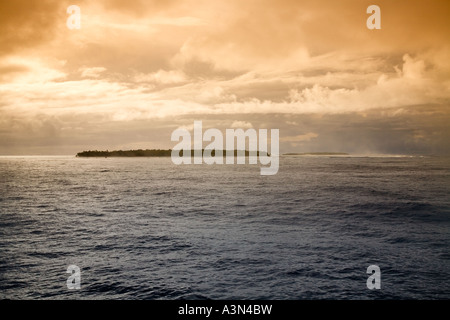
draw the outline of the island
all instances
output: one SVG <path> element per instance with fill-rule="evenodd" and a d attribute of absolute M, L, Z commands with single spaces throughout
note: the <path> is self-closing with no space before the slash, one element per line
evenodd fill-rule
<path fill-rule="evenodd" d="M 170 157 L 172 153 L 171 149 L 139 149 L 135 150 L 126 150 L 104 151 L 92 150 L 80 152 L 76 154 L 76 157 Z M 255 155 L 259 157 L 261 155 L 271 155 L 264 152 L 250 152 L 247 150 L 243 150 L 240 152 L 244 152 L 245 156 Z M 215 150 L 211 150 L 211 156 L 215 156 Z M 238 150 L 234 150 L 234 156 L 238 156 Z M 191 156 L 193 157 L 195 153 L 195 150 L 191 150 Z M 221 150 L 223 155 L 226 156 L 226 150 Z M 183 156 L 183 150 L 180 151 L 180 156 Z M 203 156 L 203 152 L 204 154 L 204 149 L 201 150 Z"/>
<path fill-rule="evenodd" d="M 162 149 L 138 149 L 136 150 L 123 150 L 107 151 L 109 150 L 104 151 L 92 150 L 80 152 L 76 154 L 76 157 L 171 157 L 171 149 L 166 150 Z"/>

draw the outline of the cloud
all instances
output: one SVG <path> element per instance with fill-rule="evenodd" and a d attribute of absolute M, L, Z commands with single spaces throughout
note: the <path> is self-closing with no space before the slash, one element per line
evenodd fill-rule
<path fill-rule="evenodd" d="M 155 0 L 135 0 L 131 1 L 127 0 L 104 0 L 99 2 L 102 7 L 102 11 L 110 10 L 123 15 L 128 16 L 132 16 L 133 18 L 146 17 L 150 12 L 155 13 L 167 12 L 180 1 L 174 0 L 167 0 L 163 1 Z"/>
<path fill-rule="evenodd" d="M 188 81 L 186 75 L 181 71 L 177 70 L 173 70 L 167 71 L 161 69 L 156 72 L 148 74 L 138 73 L 140 74 L 135 75 L 134 80 L 139 83 L 143 82 L 147 82 L 159 84 L 174 84 Z"/>
<path fill-rule="evenodd" d="M 410 55 L 406 54 L 403 57 L 404 65 L 403 63 L 403 68 L 401 74 L 404 78 L 411 79 L 421 79 L 423 76 L 425 69 L 425 64 L 423 60 L 417 60 L 413 59 Z"/>
<path fill-rule="evenodd" d="M 281 138 L 280 137 L 280 141 L 287 142 L 295 142 L 295 143 L 299 142 L 310 141 L 313 139 L 318 137 L 318 134 L 311 132 L 308 133 L 294 136 L 285 136 Z"/>
<path fill-rule="evenodd" d="M 0 77 L 2 78 L 2 82 L 6 83 L 25 84 L 34 83 L 34 84 L 38 83 L 43 84 L 50 81 L 64 79 L 68 75 L 61 70 L 65 63 L 65 61 L 49 58 L 42 58 L 14 55 L 16 56 L 7 56 L 0 60 Z M 0 90 L 2 90 L 1 86 Z"/>
<path fill-rule="evenodd" d="M 100 78 L 106 68 L 102 67 L 84 68 L 80 69 L 85 79 L 66 81 L 62 80 L 66 75 L 58 70 L 58 61 L 51 67 L 47 67 L 44 60 L 15 60 L 14 65 L 24 65 L 29 72 L 23 72 L 12 83 L 0 85 L 1 100 L 13 113 L 22 110 L 30 114 L 45 113 L 50 114 L 77 113 L 96 114 L 101 113 L 115 121 L 143 118 L 169 117 L 174 114 L 243 114 L 280 113 L 303 114 L 313 113 L 324 114 L 335 114 L 353 112 L 365 112 L 372 109 L 386 109 L 400 106 L 407 111 L 407 106 L 423 104 L 442 104 L 450 99 L 449 83 L 438 81 L 432 78 L 432 73 L 426 70 L 424 61 L 405 55 L 403 64 L 399 72 L 390 75 L 382 74 L 369 85 L 359 88 L 328 87 L 319 84 L 307 85 L 302 89 L 287 89 L 297 84 L 295 77 L 285 79 L 285 84 L 277 90 L 279 96 L 284 96 L 285 100 L 275 99 L 260 100 L 258 96 L 238 99 L 239 92 L 245 88 L 266 83 L 266 92 L 270 92 L 272 86 L 278 86 L 279 75 L 255 77 L 247 77 L 243 76 L 228 80 L 189 82 L 182 72 L 160 70 L 154 73 L 135 75 L 134 83 L 120 82 Z M 155 84 L 172 84 L 157 91 L 146 83 Z"/>
<path fill-rule="evenodd" d="M 101 115 L 83 114 L 42 115 L 31 117 L 25 117 L 4 115 L 0 110 L 0 154 L 48 154 L 49 152 L 57 154 L 74 154 L 82 150 L 97 149 L 142 148 L 171 148 L 176 144 L 169 140 L 173 130 L 181 126 L 191 130 L 195 120 L 203 120 L 203 128 L 217 128 L 223 132 L 237 117 L 240 121 L 251 122 L 254 128 L 280 128 L 280 152 L 347 152 L 353 154 L 440 154 L 450 154 L 448 143 L 450 136 L 450 130 L 448 124 L 450 120 L 450 110 L 445 111 L 436 106 L 415 106 L 407 113 L 396 113 L 390 109 L 390 118 L 385 115 L 386 110 L 373 110 L 364 115 L 355 113 L 322 115 L 314 114 L 228 114 L 212 115 L 200 114 L 147 119 L 137 118 L 133 120 L 113 122 Z M 305 133 L 317 133 L 317 137 L 297 142 L 285 141 L 297 136 L 305 135 Z M 287 119 L 295 121 L 297 126 L 284 126 Z"/>
<path fill-rule="evenodd" d="M 182 125 L 177 127 L 176 130 L 180 129 L 182 130 L 193 131 L 194 129 L 194 124 L 192 123 L 193 124 Z"/>
<path fill-rule="evenodd" d="M 65 13 L 64 1 L 50 0 L 35 1 L 19 0 L 6 0 L 0 2 L 0 56 L 9 54 L 38 47 L 52 40 L 56 34 L 57 26 L 61 18 Z"/>
<path fill-rule="evenodd" d="M 103 67 L 93 67 L 89 68 L 85 67 L 83 67 L 79 69 L 79 73 L 80 72 L 82 77 L 85 78 L 99 78 L 102 72 L 106 71 L 107 69 Z"/>
<path fill-rule="evenodd" d="M 392 77 L 382 74 L 378 78 L 377 82 L 361 89 L 355 88 L 351 89 L 343 88 L 332 89 L 316 84 L 311 88 L 306 88 L 301 90 L 293 89 L 290 92 L 290 96 L 291 102 L 296 103 L 303 112 L 327 112 L 331 113 L 350 112 L 359 112 L 376 108 L 388 108 L 402 106 L 432 103 L 444 103 L 450 99 L 449 89 L 449 82 L 443 83 L 428 77 L 425 73 L 425 61 L 414 59 L 407 54 L 403 56 L 404 62 L 401 72 L 397 67 L 397 75 Z"/>
<path fill-rule="evenodd" d="M 239 128 L 246 129 L 253 128 L 252 124 L 250 122 L 242 121 L 234 121 L 231 125 L 230 127 L 233 128 Z"/>

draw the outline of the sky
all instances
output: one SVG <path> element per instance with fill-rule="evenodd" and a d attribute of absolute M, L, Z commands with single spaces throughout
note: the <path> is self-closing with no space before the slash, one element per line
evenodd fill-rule
<path fill-rule="evenodd" d="M 202 120 L 204 129 L 217 128 L 224 132 L 228 128 L 280 129 L 280 152 L 346 152 L 354 154 L 399 154 L 450 155 L 450 1 L 384 0 L 245 0 L 163 0 L 110 0 L 88 1 L 44 0 L 1 0 L 0 5 L 0 155 L 72 155 L 84 150 L 151 149 L 171 149 L 177 144 L 169 139 L 176 128 L 193 129 L 194 120 Z M 378 5 L 381 12 L 381 29 L 367 29 L 366 22 L 370 15 L 366 11 L 369 5 Z M 67 23 L 69 5 L 77 5 L 81 10 L 81 29 L 68 29 Z"/>

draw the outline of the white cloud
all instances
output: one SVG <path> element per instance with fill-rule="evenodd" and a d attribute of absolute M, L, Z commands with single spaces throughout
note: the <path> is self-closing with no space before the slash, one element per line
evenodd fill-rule
<path fill-rule="evenodd" d="M 407 54 L 406 53 L 403 57 L 404 64 L 403 65 L 402 76 L 406 78 L 413 79 L 421 79 L 423 75 L 425 68 L 425 64 L 423 60 L 415 60 L 412 58 Z"/>
<path fill-rule="evenodd" d="M 189 115 L 252 114 L 279 113 L 304 114 L 308 113 L 325 114 L 335 114 L 353 112 L 364 112 L 371 109 L 398 107 L 403 113 L 408 112 L 407 106 L 420 104 L 441 103 L 450 99 L 450 91 L 446 90 L 449 85 L 435 80 L 429 73 L 425 61 L 405 55 L 403 64 L 399 73 L 386 74 L 380 73 L 372 79 L 371 84 L 361 88 L 355 87 L 348 88 L 327 86 L 319 84 L 304 86 L 300 89 L 287 89 L 294 86 L 298 78 L 294 76 L 282 79 L 281 83 L 286 85 L 284 101 L 254 98 L 238 99 L 239 90 L 256 85 L 265 86 L 270 90 L 274 80 L 279 79 L 279 74 L 265 73 L 253 73 L 227 80 L 191 80 L 185 83 L 149 92 L 147 83 L 121 83 L 94 77 L 106 69 L 102 67 L 88 68 L 79 71 L 94 78 L 73 81 L 53 81 L 65 74 L 37 60 L 26 61 L 31 71 L 25 73 L 25 77 L 17 78 L 15 82 L 0 84 L 0 100 L 3 112 L 7 112 L 12 115 L 32 117 L 39 114 L 72 116 L 77 115 L 99 115 L 103 120 L 125 121 Z M 143 80 L 154 81 L 162 84 L 177 83 L 186 79 L 183 72 L 175 70 L 167 71 L 161 70 L 148 74 L 141 74 Z M 243 128 L 252 128 L 251 123 L 236 121 L 231 126 Z M 47 81 L 32 81 L 36 76 Z"/>
<path fill-rule="evenodd" d="M 0 69 L 10 66 L 13 66 L 22 68 L 23 72 L 14 73 L 5 79 L 9 83 L 23 84 L 32 83 L 45 83 L 51 81 L 63 79 L 68 75 L 58 69 L 65 65 L 66 61 L 54 59 L 48 59 L 20 56 L 12 56 L 4 58 L 0 61 Z"/>

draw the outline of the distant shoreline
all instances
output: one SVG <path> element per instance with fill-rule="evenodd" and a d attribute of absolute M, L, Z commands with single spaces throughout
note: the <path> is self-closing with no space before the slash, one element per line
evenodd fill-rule
<path fill-rule="evenodd" d="M 166 149 L 145 149 L 147 150 L 140 149 L 135 150 L 117 150 L 111 151 L 105 150 L 107 151 L 92 150 L 80 152 L 76 154 L 76 157 L 171 157 L 171 149 L 164 150 Z"/>
<path fill-rule="evenodd" d="M 126 150 L 104 151 L 92 150 L 80 152 L 76 154 L 76 157 L 171 157 L 172 153 L 171 149 L 139 149 L 135 150 Z M 271 154 L 256 152 L 250 152 L 246 150 L 240 150 L 244 152 L 245 156 L 256 155 L 256 156 L 265 155 L 269 155 Z M 226 156 L 226 150 L 216 150 L 222 152 L 223 156 Z M 215 150 L 211 150 L 211 156 L 215 156 Z M 234 150 L 234 156 L 238 156 L 238 150 Z M 195 150 L 191 150 L 191 156 L 193 157 L 195 153 Z M 182 149 L 180 152 L 180 156 L 184 155 Z M 205 149 L 201 149 L 202 155 L 203 155 Z"/>

